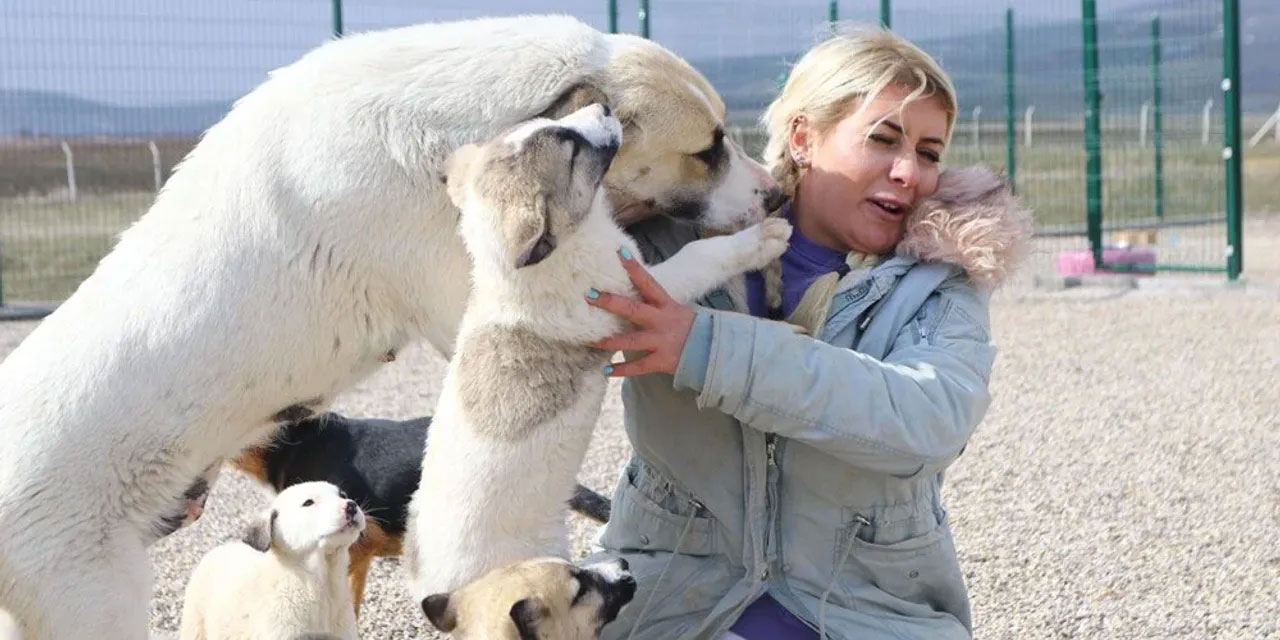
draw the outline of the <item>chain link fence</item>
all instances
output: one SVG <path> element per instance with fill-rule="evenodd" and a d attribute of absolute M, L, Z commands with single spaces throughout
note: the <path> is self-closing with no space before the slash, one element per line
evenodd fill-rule
<path fill-rule="evenodd" d="M 553 0 L 530 5 L 492 0 L 421 3 L 387 0 L 239 0 L 223 3 L 175 3 L 157 0 L 112 4 L 89 0 L 8 0 L 0 11 L 0 303 L 56 303 L 72 292 L 114 243 L 118 233 L 144 212 L 168 174 L 207 128 L 272 69 L 287 64 L 336 33 L 528 11 L 570 13 L 601 29 L 646 34 L 684 57 L 707 76 L 727 101 L 733 132 L 754 154 L 764 143 L 756 121 L 801 53 L 824 34 L 832 20 L 886 23 L 936 56 L 957 83 L 962 110 L 946 164 L 983 162 L 1006 170 L 1036 215 L 1038 237 L 1034 272 L 1047 274 L 1099 268 L 1238 273 L 1242 244 L 1231 207 L 1241 190 L 1227 180 L 1233 160 L 1223 160 L 1233 134 L 1223 83 L 1230 70 L 1235 0 L 1110 0 L 1087 22 L 1093 0 L 1058 0 L 1010 5 L 988 0 Z M 1275 124 L 1280 81 L 1245 95 L 1243 137 Z M 1255 209 L 1280 210 L 1278 182 L 1246 169 Z M 1248 148 L 1249 161 L 1260 167 L 1280 167 L 1279 135 Z M 1280 23 L 1280 10 L 1262 6 L 1247 25 L 1266 39 Z"/>

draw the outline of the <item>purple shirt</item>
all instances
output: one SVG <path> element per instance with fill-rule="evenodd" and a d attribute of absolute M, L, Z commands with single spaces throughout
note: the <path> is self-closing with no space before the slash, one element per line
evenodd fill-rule
<path fill-rule="evenodd" d="M 729 630 L 747 640 L 818 640 L 817 632 L 800 619 L 791 613 L 769 595 L 765 593 L 751 604 Z"/>
<path fill-rule="evenodd" d="M 842 278 L 849 270 L 846 260 L 846 253 L 821 246 L 804 236 L 794 225 L 788 248 L 781 257 L 782 277 L 782 306 L 780 315 L 773 315 L 767 308 L 764 290 L 764 279 L 761 272 L 749 272 L 745 275 L 748 306 L 750 315 L 775 319 L 784 319 L 790 315 L 802 298 L 804 293 L 817 278 L 834 271 Z M 793 223 L 789 205 L 783 212 L 784 217 Z"/>

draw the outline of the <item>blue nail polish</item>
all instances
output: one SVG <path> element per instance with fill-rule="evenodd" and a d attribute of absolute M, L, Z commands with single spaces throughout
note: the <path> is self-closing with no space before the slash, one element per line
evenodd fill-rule
<path fill-rule="evenodd" d="M 603 373 L 607 376 L 612 374 L 613 370 L 613 366 L 612 365 L 608 365 L 603 368 Z"/>
<path fill-rule="evenodd" d="M 632 255 L 628 248 L 623 247 L 620 251 L 621 257 L 627 260 L 632 260 Z"/>
<path fill-rule="evenodd" d="M 586 296 L 591 299 L 595 299 L 599 298 L 600 292 L 594 288 L 589 288 L 586 293 Z"/>

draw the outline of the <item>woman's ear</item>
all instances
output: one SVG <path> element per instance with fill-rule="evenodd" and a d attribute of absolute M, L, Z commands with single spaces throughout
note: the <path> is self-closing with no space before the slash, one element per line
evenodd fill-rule
<path fill-rule="evenodd" d="M 802 114 L 794 117 L 791 122 L 788 137 L 788 151 L 794 164 L 802 168 L 807 168 L 811 160 L 811 145 L 813 140 L 812 132 L 806 117 Z"/>

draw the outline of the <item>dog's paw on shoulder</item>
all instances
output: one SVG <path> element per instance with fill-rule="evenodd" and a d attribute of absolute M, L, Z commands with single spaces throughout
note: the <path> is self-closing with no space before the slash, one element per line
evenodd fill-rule
<path fill-rule="evenodd" d="M 743 239 L 749 269 L 760 269 L 777 259 L 786 251 L 792 232 L 792 226 L 788 221 L 782 218 L 772 217 L 764 220 L 740 232 L 738 236 Z"/>

